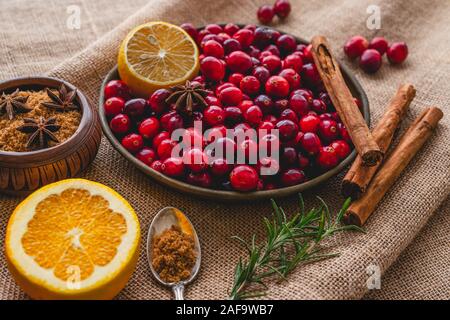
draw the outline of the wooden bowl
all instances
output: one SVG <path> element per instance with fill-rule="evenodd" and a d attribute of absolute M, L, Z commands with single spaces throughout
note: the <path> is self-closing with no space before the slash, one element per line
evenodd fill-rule
<path fill-rule="evenodd" d="M 86 168 L 94 159 L 100 146 L 101 136 L 101 129 L 98 119 L 98 114 L 81 91 L 77 90 L 76 101 L 81 108 L 82 116 L 79 126 L 74 134 L 67 140 L 60 144 L 53 147 L 41 150 L 26 152 L 8 152 L 0 151 L 0 193 L 12 195 L 26 195 L 47 184 L 63 179 L 75 177 Z M 17 88 L 24 90 L 41 90 L 47 87 L 57 89 L 63 82 L 71 91 L 76 88 L 71 84 L 59 79 L 47 77 L 27 77 L 14 79 L 0 83 L 0 92 L 12 92 Z"/>
<path fill-rule="evenodd" d="M 108 74 L 104 80 L 101 88 L 99 106 L 100 120 L 104 133 L 112 145 L 127 159 L 136 167 L 145 174 L 161 184 L 182 192 L 205 199 L 220 201 L 237 201 L 235 202 L 250 201 L 272 198 L 278 198 L 300 193 L 306 190 L 314 187 L 326 181 L 336 175 L 351 163 L 352 163 L 356 156 L 355 150 L 335 168 L 321 175 L 299 185 L 272 190 L 264 191 L 258 191 L 247 193 L 209 189 L 195 186 L 169 177 L 150 168 L 136 158 L 124 148 L 112 132 L 109 126 L 109 121 L 104 110 L 104 87 L 109 81 L 120 79 L 116 66 Z M 346 67 L 341 65 L 341 69 L 346 82 L 350 89 L 354 97 L 358 98 L 362 103 L 363 107 L 363 115 L 367 123 L 370 124 L 370 115 L 368 99 L 363 89 L 359 83 Z M 298 43 L 308 44 L 308 42 L 300 38 L 296 38 Z"/>

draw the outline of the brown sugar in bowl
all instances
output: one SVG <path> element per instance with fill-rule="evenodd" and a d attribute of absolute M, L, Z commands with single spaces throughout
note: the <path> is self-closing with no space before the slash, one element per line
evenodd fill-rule
<path fill-rule="evenodd" d="M 101 139 L 101 128 L 98 119 L 98 114 L 81 91 L 77 90 L 77 95 L 75 101 L 80 107 L 81 113 L 80 123 L 74 134 L 61 144 L 45 149 L 26 152 L 12 152 L 0 151 L 0 193 L 19 196 L 26 195 L 47 184 L 68 178 L 75 177 L 88 167 L 95 158 L 99 148 Z M 13 93 L 16 89 L 37 91 L 47 88 L 58 89 L 62 83 L 70 90 L 77 89 L 72 85 L 62 80 L 48 77 L 28 77 L 9 80 L 0 83 L 0 92 Z"/>

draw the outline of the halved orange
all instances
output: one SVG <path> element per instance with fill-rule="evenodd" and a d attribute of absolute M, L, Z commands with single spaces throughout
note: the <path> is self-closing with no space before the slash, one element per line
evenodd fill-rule
<path fill-rule="evenodd" d="M 140 228 L 138 218 L 128 202 L 113 190 L 99 183 L 81 179 L 68 179 L 43 187 L 24 200 L 15 210 L 9 220 L 5 241 L 6 255 L 9 269 L 17 282 L 28 295 L 35 299 L 111 299 L 125 286 L 136 266 L 140 236 Z"/>
<path fill-rule="evenodd" d="M 123 41 L 119 51 L 118 60 L 118 70 L 121 78 L 132 90 L 135 94 L 146 97 L 157 89 L 164 88 L 168 88 L 180 84 L 182 84 L 196 76 L 199 70 L 199 54 L 197 46 L 193 39 L 180 27 L 164 22 L 150 22 L 137 27 L 129 33 Z"/>

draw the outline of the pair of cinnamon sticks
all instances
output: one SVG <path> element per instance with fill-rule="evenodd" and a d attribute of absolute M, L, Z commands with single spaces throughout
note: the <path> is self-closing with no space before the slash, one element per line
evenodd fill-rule
<path fill-rule="evenodd" d="M 348 209 L 344 216 L 344 223 L 360 226 L 364 224 L 387 192 L 402 172 L 432 134 L 443 114 L 439 108 L 434 107 L 426 108 L 404 134 L 399 143 L 383 164 L 382 157 L 389 149 L 395 132 L 415 96 L 416 90 L 411 84 L 401 85 L 389 104 L 385 113 L 371 134 L 344 80 L 326 39 L 321 36 L 315 36 L 312 41 L 314 59 L 325 86 L 338 113 L 347 129 L 358 152 L 358 156 L 343 181 L 343 194 L 355 200 Z"/>

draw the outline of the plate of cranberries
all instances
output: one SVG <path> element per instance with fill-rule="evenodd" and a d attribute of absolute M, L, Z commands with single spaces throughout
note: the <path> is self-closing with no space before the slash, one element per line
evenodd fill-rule
<path fill-rule="evenodd" d="M 211 24 L 201 28 L 194 28 L 190 23 L 180 26 L 197 42 L 200 52 L 200 72 L 193 80 L 177 87 L 160 89 L 144 97 L 134 96 L 118 75 L 117 67 L 111 70 L 103 82 L 100 97 L 100 116 L 104 133 L 114 147 L 137 168 L 161 184 L 198 197 L 222 201 L 249 201 L 260 199 L 282 197 L 301 192 L 325 182 L 336 175 L 353 161 L 356 154 L 349 135 L 323 85 L 311 55 L 311 47 L 306 41 L 269 27 L 249 25 L 230 24 L 223 25 Z M 367 97 L 360 84 L 345 67 L 341 66 L 344 77 L 365 119 L 369 123 L 369 107 Z"/>

